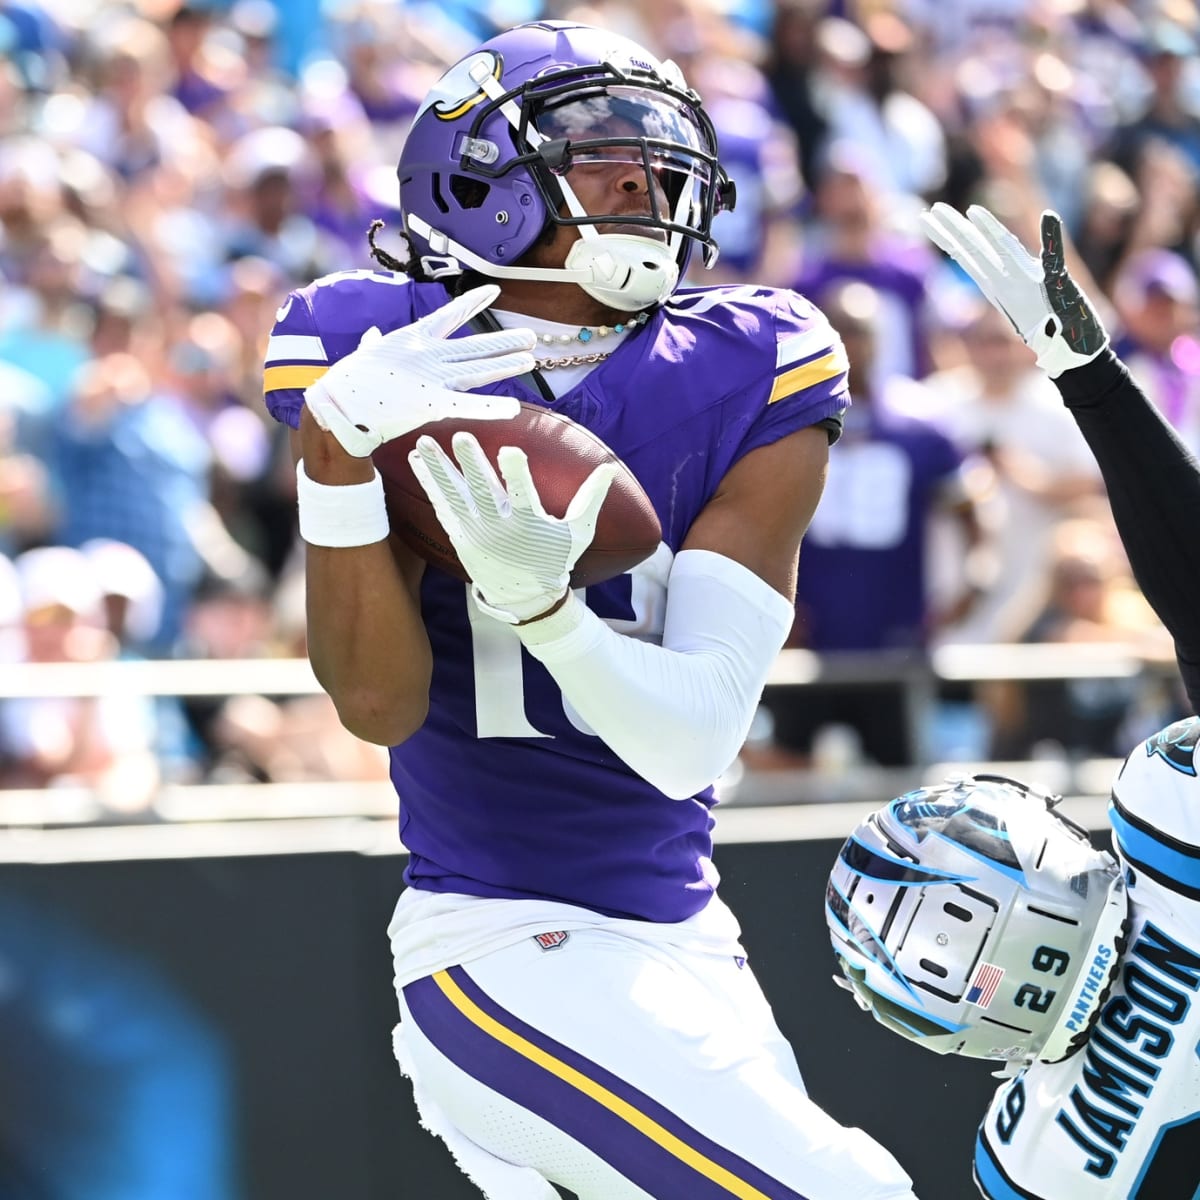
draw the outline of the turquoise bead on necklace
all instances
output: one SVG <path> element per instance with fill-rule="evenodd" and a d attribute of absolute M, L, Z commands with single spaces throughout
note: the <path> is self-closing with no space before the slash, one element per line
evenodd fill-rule
<path fill-rule="evenodd" d="M 621 334 L 640 327 L 649 319 L 649 313 L 643 312 L 626 322 L 620 322 L 613 325 L 583 326 L 575 333 L 552 334 L 544 333 L 539 335 L 539 340 L 544 344 L 569 344 L 576 341 L 586 343 L 598 338 L 602 338 L 615 334 Z"/>

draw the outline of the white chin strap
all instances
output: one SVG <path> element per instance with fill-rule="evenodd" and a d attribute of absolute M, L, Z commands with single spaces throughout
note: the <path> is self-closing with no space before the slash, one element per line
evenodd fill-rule
<path fill-rule="evenodd" d="M 477 255 L 415 215 L 407 215 L 407 228 L 428 243 L 432 254 L 421 260 L 431 278 L 457 275 L 466 267 L 492 279 L 522 279 L 552 282 L 572 282 L 601 303 L 618 310 L 632 312 L 666 301 L 678 284 L 679 270 L 671 245 L 649 238 L 624 234 L 603 234 L 588 226 L 580 227 L 581 237 L 570 249 L 563 268 L 500 266 Z"/>

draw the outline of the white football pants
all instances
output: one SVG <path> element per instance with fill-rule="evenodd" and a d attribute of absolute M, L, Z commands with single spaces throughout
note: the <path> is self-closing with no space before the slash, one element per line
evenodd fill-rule
<path fill-rule="evenodd" d="M 843 1127 L 808 1099 L 791 1047 L 779 1033 L 763 994 L 744 960 L 633 941 L 610 930 L 588 929 L 547 936 L 551 949 L 532 938 L 403 987 L 394 1047 L 403 1072 L 411 1078 L 424 1125 L 447 1142 L 462 1168 L 491 1200 L 554 1200 L 548 1179 L 586 1200 L 915 1200 L 909 1179 L 891 1155 L 861 1130 Z"/>

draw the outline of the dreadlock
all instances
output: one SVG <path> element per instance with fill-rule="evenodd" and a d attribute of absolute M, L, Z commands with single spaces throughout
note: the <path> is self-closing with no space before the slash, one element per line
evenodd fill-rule
<path fill-rule="evenodd" d="M 399 235 L 404 241 L 409 253 L 407 260 L 402 261 L 378 245 L 375 239 L 378 231 L 386 226 L 382 219 L 375 219 L 370 224 L 367 235 L 371 255 L 384 269 L 403 274 L 415 282 L 435 282 L 423 266 L 420 257 L 407 234 L 402 231 Z M 475 271 L 467 270 L 457 275 L 439 280 L 453 298 L 464 292 L 489 281 L 486 277 Z"/>
<path fill-rule="evenodd" d="M 378 245 L 375 239 L 377 232 L 385 227 L 385 222 L 378 218 L 372 221 L 367 231 L 367 237 L 371 256 L 386 270 L 404 274 L 417 282 L 427 282 L 428 278 L 411 242 L 405 233 L 400 234 L 408 248 L 409 258 L 403 262 Z"/>

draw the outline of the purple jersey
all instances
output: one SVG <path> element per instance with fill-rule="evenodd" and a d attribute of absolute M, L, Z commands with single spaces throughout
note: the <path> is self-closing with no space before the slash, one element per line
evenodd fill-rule
<path fill-rule="evenodd" d="M 879 294 L 884 310 L 878 325 L 891 331 L 888 339 L 878 339 L 875 381 L 878 385 L 888 378 L 898 376 L 921 379 L 930 372 L 930 359 L 926 330 L 927 289 L 925 279 L 931 265 L 923 248 L 914 250 L 902 241 L 887 239 L 876 246 L 870 261 L 855 261 L 819 256 L 806 264 L 794 286 L 819 304 L 831 289 L 857 280 L 867 284 Z"/>
<path fill-rule="evenodd" d="M 830 468 L 825 491 L 803 542 L 796 601 L 805 618 L 808 647 L 821 653 L 923 646 L 926 635 L 927 521 L 944 488 L 958 476 L 962 459 L 954 444 L 931 423 L 864 403 L 854 409 Z"/>
<path fill-rule="evenodd" d="M 478 612 L 465 584 L 431 567 L 423 576 L 420 601 L 434 656 L 429 713 L 421 730 L 391 751 L 391 776 L 401 802 L 400 834 L 411 855 L 404 878 L 414 887 L 488 897 L 556 899 L 613 915 L 681 921 L 704 907 L 717 881 L 711 862 L 712 788 L 684 802 L 669 799 L 632 771 L 573 713 L 546 669 L 526 653 L 511 628 Z M 622 633 L 660 641 L 667 582 L 674 553 L 732 465 L 750 451 L 841 412 L 848 403 L 845 357 L 837 337 L 819 312 L 794 292 L 738 286 L 683 290 L 551 407 L 587 427 L 611 447 L 643 484 L 662 523 L 663 546 L 636 570 L 585 591 L 586 604 Z M 357 271 L 327 277 L 290 296 L 280 311 L 269 347 L 264 380 L 267 404 L 276 419 L 297 426 L 304 388 L 358 343 L 364 330 L 377 324 L 384 333 L 418 319 L 447 302 L 445 288 L 379 272 Z M 546 404 L 526 380 L 506 380 L 482 390 Z"/>

